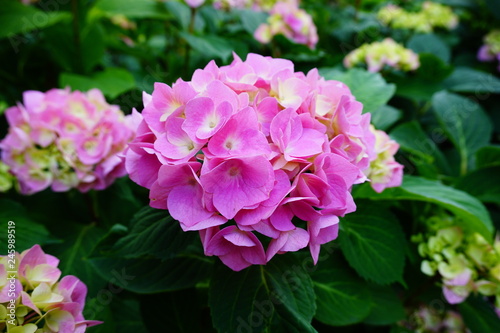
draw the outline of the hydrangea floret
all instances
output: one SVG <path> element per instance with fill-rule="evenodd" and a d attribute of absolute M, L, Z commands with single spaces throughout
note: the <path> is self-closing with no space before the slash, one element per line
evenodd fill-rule
<path fill-rule="evenodd" d="M 304 10 L 299 8 L 298 3 L 291 1 L 292 2 L 280 1 L 275 4 L 269 12 L 270 15 L 266 23 L 261 24 L 257 29 L 254 34 L 255 39 L 263 44 L 267 44 L 277 35 L 282 35 L 295 43 L 306 45 L 313 50 L 318 42 L 318 36 L 316 27 L 311 16 Z"/>
<path fill-rule="evenodd" d="M 0 192 L 6 192 L 12 188 L 14 181 L 14 177 L 10 174 L 8 165 L 0 161 Z"/>
<path fill-rule="evenodd" d="M 0 143 L 2 161 L 9 166 L 11 172 L 19 182 L 21 193 L 30 194 L 41 191 L 49 187 L 55 191 L 66 191 L 72 188 L 76 188 L 83 192 L 93 189 L 99 190 L 107 187 L 118 177 L 126 175 L 122 153 L 135 134 L 131 116 L 125 116 L 118 106 L 108 104 L 99 90 L 93 89 L 86 93 L 76 91 L 72 92 L 68 89 L 52 89 L 45 93 L 37 91 L 26 91 L 23 95 L 23 103 L 6 110 L 6 116 L 10 127 L 7 135 Z"/>
<path fill-rule="evenodd" d="M 370 129 L 370 113 L 362 114 L 362 104 L 356 100 L 346 85 L 337 81 L 323 79 L 315 68 L 306 74 L 295 71 L 292 61 L 249 54 L 244 62 L 237 55 L 231 65 L 219 67 L 212 61 L 203 69 L 196 70 L 188 83 L 180 79 L 171 86 L 156 82 L 152 95 L 145 93 L 143 114 L 133 113 L 140 123 L 137 134 L 126 154 L 126 166 L 132 180 L 150 190 L 150 206 L 161 209 L 168 209 L 172 217 L 180 222 L 182 229 L 199 231 L 206 255 L 216 255 L 233 270 L 240 270 L 253 264 L 264 264 L 275 255 L 308 247 L 315 262 L 319 259 L 320 245 L 337 238 L 339 217 L 357 209 L 350 192 L 353 185 L 367 181 L 370 175 L 377 174 L 372 183 L 377 190 L 401 184 L 400 167 L 393 168 L 394 161 L 390 158 L 395 146 L 382 138 L 376 146 L 378 133 Z M 378 177 L 380 170 L 387 175 Z M 265 240 L 266 250 L 260 240 Z M 378 164 L 388 163 L 386 168 Z"/>
<path fill-rule="evenodd" d="M 409 12 L 398 6 L 393 4 L 390 4 L 380 9 L 377 15 L 378 19 L 384 24 L 396 29 L 404 29 L 413 30 L 417 32 L 428 33 L 437 28 L 452 30 L 458 25 L 458 16 L 452 12 L 451 7 L 437 3 L 427 1 L 422 4 L 421 10 L 417 12 Z"/>
<path fill-rule="evenodd" d="M 415 333 L 441 332 L 444 333 L 464 333 L 469 332 L 466 327 L 461 315 L 455 311 L 439 309 L 425 305 L 421 305 L 420 307 L 409 314 L 407 319 L 398 322 L 398 326 Z"/>
<path fill-rule="evenodd" d="M 84 333 L 87 328 L 101 323 L 100 321 L 86 320 L 82 313 L 88 288 L 77 277 L 69 275 L 60 278 L 61 272 L 57 267 L 60 261 L 55 257 L 44 253 L 38 244 L 21 253 L 11 253 L 6 256 L 0 256 L 0 332 L 19 333 Z"/>
<path fill-rule="evenodd" d="M 419 56 L 411 50 L 407 49 L 390 38 L 387 38 L 380 42 L 375 42 L 368 44 L 364 44 L 360 47 L 350 52 L 344 59 L 343 63 L 345 67 L 350 68 L 359 65 L 366 65 L 369 72 L 378 72 L 384 69 L 386 66 L 395 69 L 406 72 L 416 70 L 420 65 Z"/>
<path fill-rule="evenodd" d="M 495 60 L 500 61 L 500 30 L 493 30 L 483 38 L 484 44 L 479 50 L 477 56 L 479 61 L 486 62 L 490 62 Z M 500 72 L 500 65 L 499 63 L 498 68 Z"/>
<path fill-rule="evenodd" d="M 419 234 L 412 237 L 413 241 L 419 243 L 418 251 L 423 260 L 421 264 L 421 271 L 425 274 L 430 276 L 439 275 L 442 279 L 442 290 L 447 301 L 451 304 L 461 303 L 472 293 L 477 293 L 484 296 L 495 296 L 495 307 L 500 309 L 500 238 L 496 239 L 493 245 L 477 232 L 465 232 L 456 219 L 448 216 L 435 216 L 428 220 L 428 231 L 424 234 Z"/>

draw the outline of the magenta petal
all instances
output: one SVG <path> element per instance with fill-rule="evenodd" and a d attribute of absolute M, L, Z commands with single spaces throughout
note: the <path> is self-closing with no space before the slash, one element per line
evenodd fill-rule
<path fill-rule="evenodd" d="M 269 187 L 274 183 L 274 174 L 271 164 L 263 157 L 258 156 L 244 159 L 232 159 L 223 162 L 216 167 L 200 177 L 201 183 L 206 192 L 213 193 L 213 203 L 215 207 L 225 218 L 232 219 L 238 211 L 244 207 L 259 203 L 267 199 L 270 191 Z"/>
<path fill-rule="evenodd" d="M 218 256 L 223 263 L 234 271 L 240 271 L 252 265 L 251 263 L 247 261 L 242 257 L 240 253 L 230 253 L 230 254 Z"/>
<path fill-rule="evenodd" d="M 23 277 L 25 273 L 26 266 L 30 266 L 32 269 L 38 265 L 47 263 L 47 259 L 45 256 L 45 254 L 41 248 L 40 245 L 36 244 L 31 248 L 22 252 L 21 255 L 21 259 L 19 265 L 18 271 Z"/>
<path fill-rule="evenodd" d="M 280 205 L 275 211 L 269 218 L 271 225 L 275 228 L 280 231 L 289 231 L 295 229 L 295 225 L 291 222 L 294 216 L 293 213 L 289 207 L 285 205 Z"/>
<path fill-rule="evenodd" d="M 468 295 L 463 296 L 455 293 L 450 289 L 444 285 L 442 289 L 444 295 L 448 303 L 453 304 L 457 304 L 461 303 L 466 299 Z"/>
<path fill-rule="evenodd" d="M 288 232 L 281 232 L 279 237 L 276 239 L 271 240 L 267 249 L 266 256 L 266 260 L 269 261 L 280 251 L 287 241 L 288 239 Z"/>
<path fill-rule="evenodd" d="M 215 214 L 206 219 L 201 221 L 193 225 L 189 226 L 187 226 L 181 222 L 181 227 L 184 231 L 201 230 L 218 226 L 222 225 L 228 221 L 227 219 L 220 215 Z"/>
<path fill-rule="evenodd" d="M 37 313 L 37 314 L 42 315 L 39 309 L 32 301 L 29 295 L 24 291 L 22 291 L 21 294 L 21 304 L 28 307 Z"/>
<path fill-rule="evenodd" d="M 288 252 L 294 252 L 306 247 L 308 245 L 310 237 L 308 232 L 300 227 L 295 229 L 287 232 L 288 236 L 287 241 L 281 249 L 281 251 Z"/>
<path fill-rule="evenodd" d="M 57 285 L 57 289 L 59 294 L 63 296 L 65 302 L 74 302 L 79 304 L 83 307 L 87 293 L 87 288 L 85 284 L 76 277 L 71 275 L 68 275 L 63 277 Z"/>
<path fill-rule="evenodd" d="M 175 219 L 183 223 L 188 228 L 203 220 L 206 220 L 211 217 L 213 213 L 209 212 L 203 207 L 202 202 L 203 189 L 201 187 L 197 182 L 192 182 L 195 183 L 181 186 L 174 187 L 170 193 L 167 201 L 170 214 Z"/>

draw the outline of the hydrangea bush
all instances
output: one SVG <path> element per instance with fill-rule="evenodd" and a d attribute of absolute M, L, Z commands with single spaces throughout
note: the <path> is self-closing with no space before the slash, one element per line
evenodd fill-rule
<path fill-rule="evenodd" d="M 313 69 L 307 75 L 295 71 L 291 61 L 249 54 L 244 62 L 236 56 L 231 65 L 219 67 L 213 62 L 195 72 L 190 82 L 178 80 L 171 86 L 157 82 L 152 95 L 145 94 L 143 112 L 136 139 L 130 145 L 126 158 L 127 169 L 133 181 L 150 189 L 151 206 L 167 210 L 179 222 L 184 231 L 199 230 L 206 254 L 219 256 L 226 265 L 237 271 L 254 264 L 266 264 L 275 254 L 298 250 L 308 246 L 314 261 L 318 260 L 320 245 L 335 239 L 338 233 L 338 217 L 354 211 L 356 207 L 350 192 L 353 185 L 370 180 L 373 187 L 380 192 L 386 187 L 401 185 L 402 166 L 393 159 L 399 146 L 384 133 L 370 126 L 370 113 L 362 114 L 362 104 L 357 102 L 347 86 L 337 81 L 325 80 Z M 268 237 L 270 241 L 265 251 L 255 233 Z M 294 216 L 305 222 L 294 223 Z"/>

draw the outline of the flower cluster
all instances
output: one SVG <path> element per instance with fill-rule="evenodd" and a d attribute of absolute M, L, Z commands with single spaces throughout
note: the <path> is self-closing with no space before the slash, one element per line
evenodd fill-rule
<path fill-rule="evenodd" d="M 12 175 L 11 175 L 9 171 L 9 167 L 4 163 L 0 161 L 0 192 L 7 192 L 11 187 L 12 189 L 14 179 Z"/>
<path fill-rule="evenodd" d="M 12 253 L 7 256 L 0 256 L 0 332 L 36 333 L 84 333 L 87 328 L 102 323 L 98 321 L 85 320 L 82 313 L 88 288 L 77 277 L 69 275 L 60 279 L 61 271 L 57 268 L 59 260 L 53 256 L 45 254 L 38 244 L 21 253 Z M 17 274 L 10 273 L 15 270 Z"/>
<path fill-rule="evenodd" d="M 361 64 L 366 64 L 369 72 L 377 72 L 383 70 L 385 66 L 388 66 L 401 71 L 409 71 L 416 70 L 420 65 L 418 55 L 411 50 L 407 49 L 390 38 L 386 38 L 381 42 L 376 42 L 368 44 L 364 44 L 360 47 L 352 51 L 345 57 L 343 62 L 345 67 L 349 68 Z"/>
<path fill-rule="evenodd" d="M 424 259 L 420 268 L 425 275 L 433 276 L 438 273 L 442 278 L 444 296 L 451 305 L 463 302 L 472 291 L 485 296 L 496 296 L 495 306 L 500 309 L 500 238 L 492 245 L 478 233 L 466 233 L 456 222 L 455 218 L 437 216 L 431 218 L 428 222 L 428 233 L 414 236 L 412 240 L 419 243 L 418 249 L 419 253 Z"/>
<path fill-rule="evenodd" d="M 373 125 L 370 125 L 370 130 L 375 137 L 374 156 L 377 156 L 370 161 L 370 165 L 364 172 L 368 179 L 370 179 L 371 185 L 376 192 L 382 192 L 385 188 L 392 187 L 396 187 L 400 185 L 403 174 L 403 166 L 395 161 L 394 155 L 395 155 L 399 148 L 399 144 L 390 138 L 386 132 L 380 130 L 376 130 Z"/>
<path fill-rule="evenodd" d="M 264 44 L 268 43 L 277 35 L 283 35 L 288 39 L 298 44 L 307 45 L 309 48 L 314 49 L 318 41 L 318 36 L 316 27 L 310 15 L 304 10 L 299 8 L 297 3 L 293 1 L 280 1 L 275 4 L 269 12 L 270 16 L 266 23 L 261 24 L 257 29 L 254 34 L 255 39 Z"/>
<path fill-rule="evenodd" d="M 399 322 L 398 326 L 416 333 L 440 332 L 445 333 L 464 333 L 469 332 L 466 327 L 462 317 L 459 313 L 449 310 L 442 311 L 441 309 L 437 309 L 426 306 L 421 306 L 409 315 L 407 319 Z"/>
<path fill-rule="evenodd" d="M 454 13 L 450 7 L 437 3 L 427 1 L 423 3 L 421 11 L 417 12 L 409 12 L 396 5 L 391 4 L 380 9 L 377 16 L 382 23 L 396 29 L 406 29 L 426 33 L 431 32 L 436 28 L 440 28 L 450 30 L 454 29 L 458 24 L 458 16 Z"/>
<path fill-rule="evenodd" d="M 50 186 L 55 191 L 65 191 L 71 188 L 77 188 L 81 191 L 92 189 L 103 189 L 110 185 L 115 179 L 126 174 L 123 157 L 119 156 L 134 136 L 134 131 L 130 117 L 125 117 L 119 107 L 107 103 L 100 91 L 95 89 L 85 93 L 59 89 L 53 89 L 45 93 L 34 91 L 26 91 L 23 96 L 24 103 L 10 108 L 5 113 L 10 126 L 8 134 L 0 143 L 3 162 L 10 167 L 10 172 L 17 178 L 22 193 L 29 194 L 40 191 Z"/>
<path fill-rule="evenodd" d="M 137 135 L 126 154 L 126 163 L 131 179 L 150 190 L 150 206 L 169 210 L 172 217 L 179 221 L 184 231 L 199 230 L 206 254 L 219 256 L 224 263 L 234 270 L 240 270 L 252 264 L 264 264 L 277 254 L 309 247 L 313 258 L 317 261 L 321 245 L 336 238 L 338 231 L 338 217 L 356 210 L 350 191 L 353 184 L 365 182 L 367 178 L 363 171 L 369 170 L 371 161 L 394 163 L 387 155 L 393 154 L 393 144 L 388 144 L 382 139 L 376 149 L 374 133 L 370 129 L 370 114 L 362 114 L 362 104 L 356 101 L 347 86 L 337 81 L 325 81 L 315 68 L 308 73 L 294 72 L 293 62 L 250 54 L 244 62 L 236 56 L 231 64 L 220 68 L 212 61 L 203 69 L 196 70 L 190 82 L 179 80 L 171 86 L 157 82 L 152 95 L 144 94 L 144 109 L 141 114 L 134 112 L 134 117 L 142 118 Z M 386 175 L 386 186 L 400 185 L 401 180 Z M 254 232 L 270 240 L 266 251 Z M 378 167 L 372 166 L 370 173 L 377 173 Z"/>
<path fill-rule="evenodd" d="M 500 61 L 500 30 L 493 30 L 484 37 L 484 44 L 479 50 L 477 56 L 479 61 L 488 62 L 496 60 Z M 500 72 L 500 63 L 498 69 Z"/>

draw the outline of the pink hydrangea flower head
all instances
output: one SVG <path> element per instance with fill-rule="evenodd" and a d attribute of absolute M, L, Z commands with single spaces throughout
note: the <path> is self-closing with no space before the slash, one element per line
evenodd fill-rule
<path fill-rule="evenodd" d="M 23 96 L 23 103 L 8 109 L 5 114 L 10 127 L 7 135 L 0 143 L 3 162 L 10 167 L 10 172 L 17 178 L 22 194 L 31 194 L 50 187 L 55 191 L 66 191 L 72 188 L 76 188 L 83 192 L 93 189 L 100 190 L 106 188 L 117 178 L 126 175 L 124 160 L 121 156 L 127 144 L 134 136 L 136 125 L 130 116 L 125 116 L 119 108 L 106 102 L 101 92 L 95 89 L 85 93 L 77 91 L 72 92 L 67 89 L 53 89 L 44 93 L 36 91 L 26 91 Z"/>
<path fill-rule="evenodd" d="M 317 29 L 310 15 L 304 10 L 299 8 L 297 1 L 277 1 L 269 12 L 270 16 L 266 23 L 261 24 L 254 33 L 255 39 L 260 42 L 266 44 L 270 42 L 275 35 L 283 35 L 294 43 L 306 45 L 310 48 L 314 49 L 318 41 Z"/>
<path fill-rule="evenodd" d="M 370 114 L 362 114 L 362 106 L 343 83 L 324 79 L 314 69 L 306 75 L 295 71 L 292 61 L 249 54 L 245 61 L 236 56 L 231 64 L 219 68 L 212 60 L 205 68 L 195 70 L 191 81 L 178 81 L 171 87 L 157 83 L 152 94 L 144 94 L 144 108 L 136 136 L 126 152 L 126 167 L 132 180 L 150 190 L 150 206 L 161 209 L 168 209 L 184 231 L 199 231 L 206 255 L 217 256 L 233 270 L 240 270 L 251 265 L 264 264 L 275 256 L 308 247 L 316 263 L 322 245 L 337 238 L 339 217 L 354 211 L 356 206 L 351 195 L 352 187 L 369 179 L 370 161 L 377 159 L 380 150 L 390 150 L 380 159 L 384 161 L 393 157 L 396 146 L 385 147 L 385 141 L 376 147 L 376 136 L 370 129 Z M 394 184 L 384 178 L 384 185 L 389 186 Z M 133 112 L 134 117 L 141 118 L 140 114 Z"/>
<path fill-rule="evenodd" d="M 26 330 L 22 332 L 34 332 L 38 330 L 45 332 L 59 333 L 84 333 L 87 328 L 102 323 L 98 321 L 86 320 L 82 314 L 85 304 L 85 300 L 87 293 L 87 286 L 76 277 L 69 275 L 60 279 L 61 272 L 57 267 L 60 261 L 55 257 L 44 253 L 39 245 L 35 245 L 22 253 L 13 253 L 6 256 L 0 256 L 0 303 L 5 303 L 15 299 L 15 309 L 23 307 L 25 311 L 16 311 L 16 318 L 9 322 L 9 328 L 21 327 Z M 16 263 L 15 291 L 14 299 L 9 291 L 11 281 L 7 277 L 7 270 L 11 276 L 13 269 L 11 265 L 13 257 Z M 31 324 L 24 323 L 29 318 Z M 9 286 L 3 283 L 9 281 Z M 46 320 L 37 320 L 42 318 Z"/>

